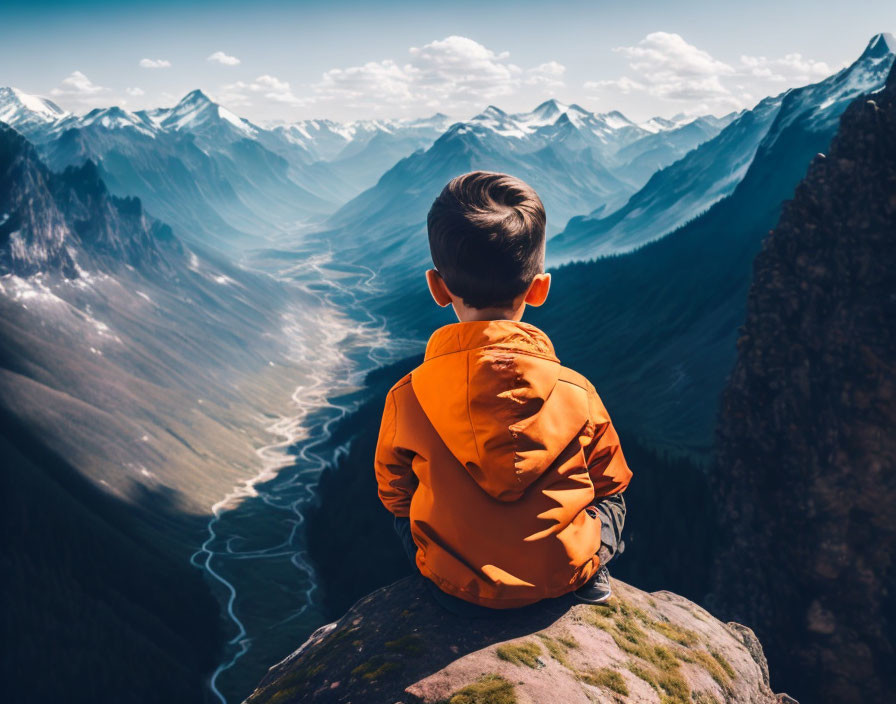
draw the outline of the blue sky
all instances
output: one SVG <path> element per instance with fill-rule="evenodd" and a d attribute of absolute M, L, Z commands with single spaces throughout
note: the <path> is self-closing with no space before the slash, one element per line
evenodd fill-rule
<path fill-rule="evenodd" d="M 172 104 L 192 88 L 201 88 L 239 114 L 258 121 L 327 117 L 340 120 L 379 117 L 422 117 L 440 111 L 463 120 L 491 103 L 509 111 L 528 110 L 549 96 L 597 111 L 619 110 L 637 120 L 680 113 L 725 113 L 796 85 L 816 81 L 855 59 L 874 33 L 896 30 L 896 3 L 891 0 L 843 1 L 667 2 L 395 2 L 353 3 L 336 0 L 313 2 L 76 3 L 4 0 L 0 12 L 4 40 L 0 45 L 0 84 L 48 97 L 74 112 L 114 103 L 132 109 Z"/>

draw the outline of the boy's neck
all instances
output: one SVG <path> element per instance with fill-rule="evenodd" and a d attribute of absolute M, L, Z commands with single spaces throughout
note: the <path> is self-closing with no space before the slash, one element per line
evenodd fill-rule
<path fill-rule="evenodd" d="M 462 304 L 452 303 L 456 316 L 460 322 L 499 320 L 507 320 L 520 321 L 524 313 L 526 306 L 525 301 L 518 306 L 512 309 L 503 309 L 493 308 L 479 309 L 466 306 Z"/>

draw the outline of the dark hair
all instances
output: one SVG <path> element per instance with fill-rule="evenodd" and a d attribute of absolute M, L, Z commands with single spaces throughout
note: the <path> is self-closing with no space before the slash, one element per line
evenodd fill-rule
<path fill-rule="evenodd" d="M 450 291 L 473 308 L 509 307 L 514 299 L 526 290 L 535 276 L 543 271 L 546 215 L 543 204 L 533 188 L 518 178 L 503 173 L 483 171 L 474 171 L 455 177 L 445 186 L 432 205 L 427 218 L 428 237 L 433 263 Z"/>

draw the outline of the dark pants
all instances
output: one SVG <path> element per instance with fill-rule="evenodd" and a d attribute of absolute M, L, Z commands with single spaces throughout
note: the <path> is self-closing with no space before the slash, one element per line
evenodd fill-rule
<path fill-rule="evenodd" d="M 601 546 L 598 552 L 602 564 L 606 565 L 614 556 L 623 552 L 625 543 L 621 538 L 626 509 L 622 494 L 617 494 L 601 500 L 586 508 L 592 516 L 599 517 L 601 524 Z M 449 611 L 458 615 L 474 617 L 495 615 L 499 610 L 472 603 L 444 592 L 429 579 L 424 578 L 428 591 L 436 602 Z M 393 525 L 401 540 L 405 552 L 415 571 L 417 570 L 416 561 L 417 547 L 411 534 L 409 518 L 395 516 Z"/>

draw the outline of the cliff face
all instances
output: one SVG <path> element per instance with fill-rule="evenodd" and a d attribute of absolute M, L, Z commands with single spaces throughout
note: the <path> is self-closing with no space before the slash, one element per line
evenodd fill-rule
<path fill-rule="evenodd" d="M 0 272 L 26 276 L 37 273 L 60 272 L 68 278 L 77 278 L 84 268 L 97 267 L 102 269 L 119 268 L 124 264 L 137 267 L 148 265 L 162 269 L 170 269 L 169 260 L 180 261 L 186 257 L 183 248 L 168 226 L 147 216 L 139 199 L 113 197 L 100 177 L 97 166 L 89 160 L 79 167 L 70 167 L 61 173 L 52 173 L 40 160 L 34 148 L 22 135 L 0 122 Z"/>
<path fill-rule="evenodd" d="M 299 649 L 271 668 L 246 704 L 301 702 L 450 702 L 454 704 L 497 704 L 553 702 L 572 704 L 594 702 L 662 702 L 666 704 L 773 703 L 792 699 L 775 696 L 768 687 L 768 671 L 762 648 L 750 629 L 735 623 L 724 624 L 696 605 L 670 592 L 645 593 L 621 582 L 613 581 L 614 596 L 607 606 L 593 606 L 574 601 L 572 595 L 481 619 L 468 619 L 449 614 L 431 600 L 419 575 L 402 579 L 363 598 L 338 621 L 318 629 Z"/>
<path fill-rule="evenodd" d="M 766 648 L 779 684 L 810 701 L 863 702 L 890 701 L 896 686 L 894 667 L 896 507 L 896 269 L 896 74 L 892 70 L 884 90 L 858 98 L 845 112 L 828 154 L 816 157 L 756 259 L 746 321 L 738 345 L 738 358 L 722 398 L 718 438 L 718 468 L 713 474 L 722 524 L 730 528 L 727 545 L 717 564 L 715 610 L 754 626 Z"/>

